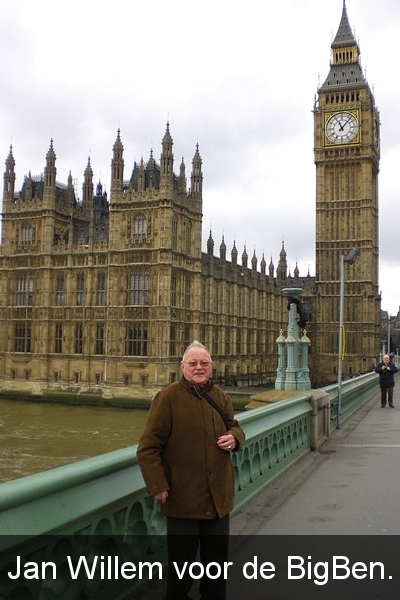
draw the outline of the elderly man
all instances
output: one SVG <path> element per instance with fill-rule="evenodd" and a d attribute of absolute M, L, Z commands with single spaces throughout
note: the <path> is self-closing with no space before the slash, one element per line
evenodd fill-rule
<path fill-rule="evenodd" d="M 234 417 L 232 404 L 228 395 L 210 381 L 212 362 L 209 352 L 201 343 L 195 341 L 185 351 L 181 364 L 183 375 L 182 379 L 167 386 L 154 397 L 138 447 L 137 456 L 149 495 L 159 501 L 161 511 L 167 518 L 168 559 L 167 600 L 188 600 L 192 582 L 187 568 L 183 577 L 178 577 L 174 562 L 181 570 L 185 562 L 189 565 L 196 561 L 197 550 L 200 545 L 200 560 L 204 566 L 212 562 L 220 564 L 227 560 L 229 532 L 229 513 L 233 507 L 234 489 L 234 476 L 229 452 L 238 450 L 244 441 L 244 434 Z M 202 600 L 225 600 L 226 582 L 222 576 L 215 579 L 204 576 L 200 582 L 200 592 Z"/>
<path fill-rule="evenodd" d="M 385 355 L 382 362 L 377 365 L 375 372 L 379 374 L 380 378 L 381 398 L 381 406 L 383 409 L 386 405 L 386 401 L 388 400 L 389 407 L 394 408 L 393 399 L 393 391 L 395 383 L 394 379 L 394 375 L 398 370 L 394 363 L 390 361 L 390 355 Z"/>

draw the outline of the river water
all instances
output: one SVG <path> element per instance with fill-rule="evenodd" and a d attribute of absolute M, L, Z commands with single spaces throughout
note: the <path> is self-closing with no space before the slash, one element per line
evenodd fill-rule
<path fill-rule="evenodd" d="M 147 414 L 147 410 L 92 406 L 75 406 L 59 404 L 38 403 L 10 400 L 0 400 L 0 483 L 119 449 L 130 446 L 138 442 Z"/>

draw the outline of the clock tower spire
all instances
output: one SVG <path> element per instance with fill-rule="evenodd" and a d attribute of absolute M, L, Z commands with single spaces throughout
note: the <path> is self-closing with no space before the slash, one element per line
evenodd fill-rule
<path fill-rule="evenodd" d="M 328 76 L 318 91 L 318 96 L 314 109 L 314 157 L 316 168 L 316 276 L 317 298 L 316 310 L 318 327 L 315 353 L 319 358 L 319 377 L 321 381 L 334 381 L 337 377 L 338 335 L 341 257 L 356 247 L 360 252 L 354 265 L 346 265 L 345 309 L 344 322 L 346 333 L 346 355 L 343 362 L 343 372 L 345 376 L 372 369 L 380 347 L 380 300 L 378 286 L 378 200 L 379 146 L 379 115 L 373 95 L 362 70 L 359 47 L 350 26 L 344 1 L 339 28 L 331 46 L 331 58 Z"/>

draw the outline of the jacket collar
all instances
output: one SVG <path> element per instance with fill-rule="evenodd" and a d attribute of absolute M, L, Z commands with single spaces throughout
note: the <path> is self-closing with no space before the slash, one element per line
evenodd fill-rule
<path fill-rule="evenodd" d="M 198 397 L 198 393 L 196 393 L 196 388 L 201 390 L 203 389 L 207 392 L 211 391 L 214 386 L 214 383 L 210 380 L 208 380 L 206 384 L 203 386 L 196 386 L 193 384 L 189 382 L 188 382 L 183 376 L 179 382 L 187 391 L 193 394 L 197 397 Z"/>

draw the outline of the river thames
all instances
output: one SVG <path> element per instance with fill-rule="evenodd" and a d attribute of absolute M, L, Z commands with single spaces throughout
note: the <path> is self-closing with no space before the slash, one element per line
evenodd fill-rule
<path fill-rule="evenodd" d="M 140 436 L 147 414 L 147 410 L 126 409 L 110 407 L 65 405 L 61 404 L 38 403 L 12 400 L 0 400 L 0 483 L 109 452 L 136 444 Z"/>

